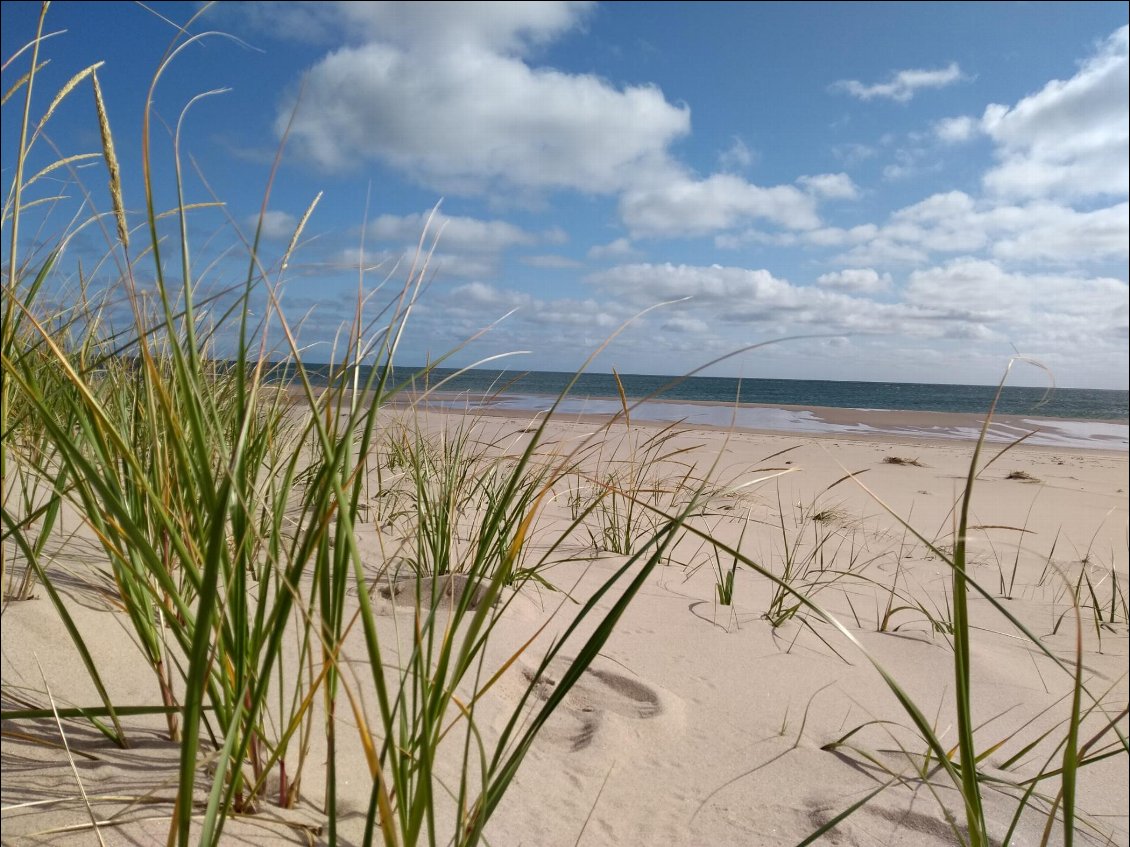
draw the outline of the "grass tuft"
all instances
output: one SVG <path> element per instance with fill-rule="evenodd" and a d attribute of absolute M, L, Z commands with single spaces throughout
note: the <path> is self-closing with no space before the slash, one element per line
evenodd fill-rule
<path fill-rule="evenodd" d="M 900 466 L 926 467 L 918 458 L 907 458 L 895 455 L 884 457 L 883 463 Z"/>

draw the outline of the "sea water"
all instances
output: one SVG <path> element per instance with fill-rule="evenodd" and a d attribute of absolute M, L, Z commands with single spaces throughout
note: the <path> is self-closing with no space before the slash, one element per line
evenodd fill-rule
<path fill-rule="evenodd" d="M 997 392 L 997 386 L 850 381 L 687 377 L 648 375 L 529 371 L 430 369 L 397 367 L 390 376 L 390 384 L 417 394 L 430 390 L 430 406 L 451 409 L 491 409 L 536 415 L 545 412 L 557 401 L 555 412 L 558 416 L 616 415 L 627 401 L 633 420 L 819 434 L 884 434 L 966 440 L 978 437 L 981 418 L 972 418 L 969 425 L 929 425 L 838 423 L 825 420 L 812 410 L 825 407 L 871 411 L 940 412 L 985 415 Z M 1130 445 L 1130 391 L 1045 387 L 1004 386 L 994 413 L 1014 419 L 1010 423 L 994 422 L 987 436 L 993 442 L 1007 442 L 1028 434 L 1028 444 L 1127 450 Z M 313 365 L 311 375 L 324 379 L 328 372 Z M 367 374 L 358 374 L 363 385 Z"/>

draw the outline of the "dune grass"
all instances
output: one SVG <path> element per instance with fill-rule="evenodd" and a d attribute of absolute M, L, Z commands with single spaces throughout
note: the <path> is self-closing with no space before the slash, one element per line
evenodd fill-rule
<path fill-rule="evenodd" d="M 703 538 L 776 585 L 773 609 L 801 610 L 835 630 L 872 664 L 907 715 L 909 729 L 922 745 L 922 752 L 903 751 L 912 773 L 889 771 L 889 779 L 816 829 L 801 845 L 818 841 L 880 793 L 914 778 L 937 798 L 939 814 L 948 822 L 954 842 L 975 847 L 1011 842 L 1022 815 L 1030 810 L 1046 819 L 1042 844 L 1049 844 L 1057 828 L 1063 845 L 1074 844 L 1077 824 L 1076 791 L 1079 774 L 1085 767 L 1113 756 L 1130 756 L 1130 742 L 1120 725 L 1128 718 L 1126 706 L 1108 703 L 1106 690 L 1094 691 L 1084 675 L 1080 590 L 1076 589 L 1062 618 L 1074 615 L 1076 635 L 1072 660 L 1063 660 L 991 592 L 974 580 L 968 572 L 968 540 L 973 531 L 969 518 L 974 485 L 980 475 L 1014 445 L 1009 445 L 987 460 L 981 458 L 992 415 L 990 407 L 970 461 L 966 483 L 958 501 L 953 548 L 946 551 L 889 508 L 855 475 L 849 474 L 915 538 L 948 567 L 951 575 L 950 603 L 945 628 L 953 654 L 953 700 L 957 745 L 944 743 L 940 731 L 900 683 L 839 620 L 813 601 L 804 583 L 797 585 L 787 565 L 782 573 L 703 534 Z M 981 727 L 974 715 L 970 654 L 976 630 L 969 618 L 969 597 L 980 596 L 1034 650 L 1049 658 L 1071 682 L 1066 714 L 1053 730 L 1026 736 L 1023 728 L 1010 736 L 979 744 L 975 737 Z M 1008 744 L 1021 750 L 1006 761 L 1005 769 L 1043 744 L 1053 748 L 1036 776 L 1010 779 L 981 770 L 987 756 Z M 983 797 L 987 790 L 1014 797 L 1016 810 L 1005 832 L 992 832 L 985 818 Z M 964 821 L 954 818 L 932 787 L 940 777 L 957 791 L 964 813 Z M 844 747 L 848 739 L 875 722 L 868 722 L 852 728 L 823 748 L 831 751 Z M 886 768 L 869 750 L 853 746 L 864 761 Z M 891 601 L 883 618 L 886 622 L 897 610 Z M 1041 790 L 1046 782 L 1058 785 L 1054 794 Z M 1080 732 L 1086 722 L 1092 734 L 1083 741 Z M 686 530 L 698 532 L 692 523 Z"/>
<path fill-rule="evenodd" d="M 7 600 L 27 597 L 36 578 L 50 595 L 104 702 L 78 711 L 123 746 L 130 743 L 117 711 L 136 713 L 135 704 L 113 702 L 87 647 L 92 634 L 79 631 L 53 584 L 44 549 L 63 501 L 73 507 L 102 547 L 142 660 L 151 668 L 169 738 L 181 745 L 179 781 L 169 842 L 219 844 L 226 820 L 269 805 L 292 806 L 302 794 L 312 733 L 324 733 L 327 838 L 338 838 L 337 769 L 341 744 L 361 745 L 373 787 L 364 838 L 396 844 L 477 842 L 539 728 L 609 636 L 616 619 L 667 546 L 680 519 L 661 521 L 598 594 L 613 596 L 611 611 L 596 612 L 594 599 L 546 655 L 547 664 L 586 618 L 598 618 L 578 645 L 571 640 L 572 669 L 525 722 L 538 671 L 500 738 L 487 742 L 475 724 L 475 706 L 519 655 L 492 669 L 484 665 L 485 646 L 523 572 L 522 554 L 538 511 L 561 471 L 534 461 L 544 422 L 523 451 L 486 471 L 458 431 L 432 445 L 410 428 L 396 460 L 414 519 L 409 558 L 414 576 L 462 575 L 469 588 L 443 607 L 440 592 L 417 592 L 409 644 L 382 644 L 371 597 L 385 566 L 364 560 L 356 539 L 371 510 L 370 472 L 385 430 L 381 412 L 393 393 L 389 368 L 427 271 L 428 244 L 391 298 L 373 305 L 359 290 L 357 312 L 322 385 L 304 365 L 296 332 L 276 304 L 282 271 L 270 272 L 259 259 L 259 231 L 247 240 L 247 274 L 214 303 L 201 303 L 187 224 L 193 208 L 182 199 L 171 212 L 177 236 L 165 241 L 152 177 L 148 110 L 142 142 L 145 213 L 132 240 L 109 122 L 96 83 L 94 89 L 116 233 L 107 258 L 122 271 L 103 296 L 128 305 L 129 324 L 107 332 L 99 319 L 101 305 L 84 298 L 65 308 L 41 295 L 66 283 L 58 270 L 73 231 L 101 218 L 96 215 L 60 235 L 55 248 L 23 256 L 20 223 L 35 204 L 36 177 L 23 172 L 54 104 L 30 127 L 43 19 L 29 50 L 31 70 L 22 80 L 23 131 L 3 220 L 11 234 L 4 285 L 4 547 L 23 558 L 19 577 L 5 555 L 3 583 Z M 453 786 L 437 782 L 436 758 L 454 742 L 463 748 L 461 774 Z M 358 630 L 367 673 L 343 674 L 342 653 L 352 630 Z M 480 506 L 469 539 L 456 536 L 470 497 Z M 87 68 L 58 94 L 57 102 L 97 75 Z M 343 740 L 338 715 L 349 709 L 357 732 Z M 175 194 L 184 198 L 177 125 Z M 143 297 L 139 272 L 146 264 L 154 284 Z M 6 720 L 47 715 L 32 709 L 5 713 Z M 174 44 L 154 77 L 154 87 L 177 52 Z M 299 243 L 305 215 L 290 242 Z M 235 352 L 220 354 L 220 339 Z M 290 250 L 274 267 L 287 267 Z"/>

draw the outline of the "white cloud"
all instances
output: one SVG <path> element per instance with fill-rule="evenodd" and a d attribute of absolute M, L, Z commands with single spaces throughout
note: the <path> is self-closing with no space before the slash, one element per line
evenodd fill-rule
<path fill-rule="evenodd" d="M 900 307 L 813 286 L 797 286 L 763 269 L 732 267 L 640 263 L 620 266 L 589 275 L 585 280 L 614 301 L 640 308 L 663 302 L 683 300 L 671 306 L 682 316 L 705 321 L 707 325 L 740 324 L 779 336 L 795 332 L 855 332 L 874 333 L 877 327 L 891 328 L 900 312 Z M 738 339 L 719 336 L 723 343 L 738 346 Z M 690 323 L 683 323 L 683 331 L 689 331 Z"/>
<path fill-rule="evenodd" d="M 485 253 L 498 252 L 514 246 L 534 244 L 539 240 L 535 235 L 507 222 L 498 220 L 484 220 L 461 216 L 449 216 L 440 212 L 430 213 L 418 213 L 401 216 L 386 214 L 381 215 L 370 224 L 369 233 L 376 239 L 417 243 L 427 227 L 428 233 L 424 244 L 430 244 L 437 236 L 440 249 L 451 252 L 470 252 Z"/>
<path fill-rule="evenodd" d="M 518 55 L 525 55 L 531 47 L 547 43 L 567 31 L 576 27 L 594 4 L 590 2 L 551 2 L 537 3 L 479 2 L 470 14 L 461 2 L 435 2 L 423 4 L 406 4 L 395 2 L 383 2 L 359 4 L 346 0 L 337 4 L 344 12 L 349 28 L 355 32 L 360 27 L 368 38 L 385 38 L 400 45 L 433 48 L 472 46 L 476 49 Z"/>
<path fill-rule="evenodd" d="M 505 311 L 530 305 L 535 301 L 528 295 L 517 292 L 498 288 L 482 282 L 476 281 L 453 288 L 450 295 L 446 300 L 453 306 L 465 308 L 470 305 L 495 308 Z"/>
<path fill-rule="evenodd" d="M 834 261 L 847 265 L 866 267 L 877 265 L 905 265 L 910 266 L 927 264 L 929 260 L 929 253 L 917 247 L 897 242 L 886 236 L 879 236 L 844 253 L 835 257 Z"/>
<path fill-rule="evenodd" d="M 257 31 L 266 32 L 276 37 L 312 44 L 321 44 L 330 42 L 340 37 L 344 23 L 344 11 L 340 2 L 287 2 L 283 0 L 261 0 L 257 2 L 230 3 L 218 4 L 216 14 L 238 18 Z"/>
<path fill-rule="evenodd" d="M 778 336 L 794 333 L 865 333 L 907 331 L 918 336 L 925 332 L 940 335 L 941 330 L 919 319 L 923 309 L 908 309 L 901 304 L 889 304 L 819 286 L 797 286 L 765 270 L 736 267 L 662 264 L 627 264 L 589 275 L 585 281 L 603 292 L 610 300 L 639 308 L 667 301 L 680 301 L 672 305 L 679 317 L 703 320 L 717 338 L 703 338 L 704 350 L 706 343 L 739 346 L 745 328 Z M 720 332 L 717 327 L 730 325 L 731 329 Z M 689 331 L 690 322 L 683 324 L 683 331 Z"/>
<path fill-rule="evenodd" d="M 956 366 L 980 382 L 995 379 L 1015 347 L 1046 362 L 1064 382 L 1086 381 L 1087 369 L 1102 361 L 1110 374 L 1125 373 L 1125 343 L 1128 314 L 1127 283 L 1116 279 L 1067 273 L 1018 274 L 991 260 L 960 258 L 944 264 L 921 268 L 908 275 L 905 285 L 893 286 L 887 275 L 870 268 L 847 269 L 823 276 L 815 285 L 796 285 L 763 269 L 665 264 L 625 264 L 587 276 L 593 297 L 548 299 L 477 280 L 448 290 L 443 298 L 426 297 L 417 312 L 415 336 L 443 350 L 513 310 L 519 310 L 491 332 L 487 351 L 537 349 L 540 367 L 572 367 L 607 337 L 611 329 L 646 306 L 690 296 L 636 320 L 604 359 L 623 370 L 674 370 L 686 368 L 754 341 L 811 333 L 836 337 L 762 352 L 757 359 L 787 357 L 796 374 L 818 378 L 852 378 L 864 369 L 876 379 L 935 378 Z M 662 332 L 666 361 L 656 360 L 655 338 Z"/>
<path fill-rule="evenodd" d="M 751 219 L 762 219 L 790 229 L 806 229 L 820 226 L 813 197 L 791 186 L 760 187 L 732 174 L 716 174 L 699 181 L 685 174 L 673 173 L 648 185 L 634 186 L 625 191 L 620 198 L 620 214 L 626 224 L 636 236 L 679 236 L 700 234 L 731 228 Z"/>
<path fill-rule="evenodd" d="M 349 169 L 373 160 L 398 170 L 424 185 L 458 195 L 492 194 L 536 203 L 539 194 L 560 189 L 619 196 L 620 217 L 634 236 L 694 236 L 760 219 L 792 230 L 819 226 L 814 197 L 854 197 L 855 187 L 846 175 L 818 175 L 806 192 L 790 185 L 758 186 L 730 172 L 697 177 L 673 159 L 669 147 L 690 132 L 690 107 L 669 102 L 653 85 L 615 85 L 593 74 L 578 74 L 538 65 L 530 56 L 536 46 L 546 44 L 581 25 L 590 4 L 550 3 L 528 4 L 491 3 L 363 4 L 339 3 L 333 6 L 345 45 L 325 55 L 306 75 L 301 103 L 290 131 L 292 147 L 327 169 Z M 739 137 L 720 157 L 723 169 L 739 170 L 750 166 L 755 156 Z M 280 133 L 290 114 L 284 109 L 275 121 Z M 318 23 L 325 29 L 327 16 L 319 12 Z"/>
<path fill-rule="evenodd" d="M 268 210 L 262 215 L 261 237 L 270 241 L 285 241 L 293 237 L 298 221 L 294 215 L 280 210 Z M 245 223 L 253 232 L 260 222 L 259 215 L 251 215 L 246 218 Z"/>
<path fill-rule="evenodd" d="M 634 248 L 629 239 L 620 237 L 605 245 L 594 245 L 587 253 L 588 258 L 598 261 L 633 258 L 640 253 Z"/>
<path fill-rule="evenodd" d="M 828 173 L 816 175 L 798 177 L 797 182 L 815 196 L 832 199 L 856 199 L 859 195 L 859 189 L 848 175 L 844 173 Z"/>
<path fill-rule="evenodd" d="M 880 232 L 880 228 L 873 224 L 862 224 L 848 228 L 828 226 L 797 232 L 766 232 L 756 229 L 749 229 L 736 233 L 721 234 L 715 237 L 714 242 L 719 249 L 739 249 L 749 244 L 785 247 L 801 247 L 805 245 L 820 247 L 840 247 L 865 244 L 875 239 Z"/>
<path fill-rule="evenodd" d="M 748 169 L 755 160 L 755 155 L 740 137 L 735 136 L 730 146 L 719 155 L 719 166 L 723 171 L 732 172 L 738 172 Z"/>
<path fill-rule="evenodd" d="M 942 161 L 930 161 L 930 150 L 921 146 L 910 146 L 897 148 L 893 153 L 894 161 L 883 168 L 881 173 L 885 181 L 892 181 L 903 180 L 918 176 L 924 173 L 937 172 L 942 169 Z"/>
<path fill-rule="evenodd" d="M 258 0 L 236 4 L 223 4 L 218 13 L 241 17 L 255 28 L 280 38 L 313 43 L 344 39 L 354 44 L 379 39 L 401 46 L 439 48 L 466 45 L 512 55 L 525 55 L 532 48 L 546 43 L 581 24 L 594 2 L 556 2 L 520 3 L 480 0 L 471 16 L 461 3 L 437 0 L 424 4 L 410 4 L 383 1 L 358 3 L 353 0 L 320 0 L 316 2 L 295 2 L 291 0 Z"/>
<path fill-rule="evenodd" d="M 906 304 L 976 323 L 1001 325 L 1012 336 L 1030 346 L 1053 339 L 1071 339 L 1082 347 L 1093 333 L 1100 334 L 1112 326 L 1125 323 L 1128 305 L 1126 282 L 1115 279 L 1046 274 L 1028 275 L 1008 272 L 995 262 L 962 258 L 941 266 L 914 272 L 909 276 L 905 291 Z"/>
<path fill-rule="evenodd" d="M 875 147 L 858 143 L 839 144 L 832 148 L 833 155 L 847 167 L 854 167 L 876 156 L 878 151 Z"/>
<path fill-rule="evenodd" d="M 690 130 L 689 108 L 668 103 L 659 89 L 641 84 L 620 89 L 595 76 L 532 66 L 523 58 L 531 46 L 551 40 L 579 23 L 586 6 L 566 3 L 512 4 L 376 4 L 339 4 L 343 21 L 362 42 L 333 50 L 310 70 L 290 138 L 301 152 L 327 168 L 343 169 L 371 159 L 402 169 L 429 186 L 456 193 L 477 193 L 503 185 L 535 190 L 566 188 L 599 193 L 615 192 L 636 169 L 664 159 L 667 145 Z M 277 118 L 280 131 L 289 113 Z"/>
<path fill-rule="evenodd" d="M 1047 263 L 1092 262 L 1126 258 L 1130 249 L 1126 232 L 1130 231 L 1130 208 L 1126 202 L 1086 212 L 1043 200 L 1020 205 L 1000 204 L 977 200 L 958 190 L 934 195 L 893 213 L 883 227 L 857 227 L 851 232 L 827 228 L 803 234 L 808 243 L 856 245 L 850 252 L 838 258 L 846 264 L 868 266 L 887 263 L 923 264 L 932 253 L 987 253 L 995 258 L 1016 262 L 1043 262 Z"/>
<path fill-rule="evenodd" d="M 981 120 L 981 128 L 996 142 L 999 164 L 984 176 L 985 187 L 997 195 L 1025 197 L 1089 197 L 1107 195 L 1125 197 L 1130 191 L 1130 61 L 1128 57 L 1128 28 L 1124 26 L 1112 34 L 1068 81 L 1054 80 L 1012 107 L 989 105 Z"/>
<path fill-rule="evenodd" d="M 1009 235 L 993 242 L 992 254 L 1001 259 L 1015 261 L 1043 260 L 1060 263 L 1108 258 L 1120 258 L 1125 260 L 1130 252 L 1130 205 L 1124 203 L 1088 212 L 1080 212 L 1049 204 L 1038 204 L 1028 207 L 1025 225 L 1013 227 Z M 998 209 L 997 214 L 1003 216 L 1008 212 Z"/>
<path fill-rule="evenodd" d="M 870 268 L 857 268 L 824 274 L 817 278 L 817 284 L 823 287 L 850 293 L 878 293 L 889 289 L 893 283 L 890 273 L 881 274 Z"/>
<path fill-rule="evenodd" d="M 672 317 L 666 321 L 660 326 L 663 331 L 679 333 L 705 334 L 709 332 L 711 327 L 706 321 L 697 318 L 685 317 Z"/>
<path fill-rule="evenodd" d="M 332 265 L 335 269 L 353 269 L 362 268 L 370 272 L 392 274 L 396 271 L 405 272 L 423 260 L 414 245 L 408 245 L 398 249 L 372 249 L 346 248 L 339 253 Z M 498 254 L 469 252 L 451 253 L 437 250 L 430 255 L 428 262 L 428 271 L 440 279 L 459 278 L 481 279 L 496 277 L 499 271 Z"/>
<path fill-rule="evenodd" d="M 596 328 L 602 333 L 615 326 L 629 314 L 623 307 L 599 303 L 591 299 L 579 300 L 565 298 L 550 300 L 541 300 L 528 294 L 494 286 L 480 282 L 472 282 L 455 288 L 444 298 L 443 311 L 445 316 L 450 313 L 462 317 L 471 316 L 474 322 L 482 324 L 496 319 L 506 312 L 518 310 L 512 321 L 544 327 L 565 328 Z M 535 333 L 544 333 L 545 329 L 537 329 Z"/>
<path fill-rule="evenodd" d="M 499 273 L 499 261 L 496 255 L 488 254 L 462 253 L 454 254 L 436 251 L 430 258 L 428 266 L 429 272 L 434 272 L 437 278 L 442 280 L 452 277 L 482 280 L 497 277 Z M 401 257 L 402 267 L 410 267 L 416 257 L 414 248 L 406 251 Z"/>
<path fill-rule="evenodd" d="M 894 73 L 889 81 L 867 85 L 857 80 L 840 80 L 832 85 L 832 89 L 845 92 L 863 101 L 869 101 L 876 98 L 889 99 L 898 102 L 909 102 L 920 89 L 936 89 L 945 87 L 964 78 L 958 64 L 954 62 L 943 68 L 929 70 L 923 69 L 914 69 L 902 70 Z"/>
<path fill-rule="evenodd" d="M 990 105 L 980 117 L 952 116 L 866 145 L 842 145 L 834 151 L 844 172 L 778 176 L 783 184 L 757 185 L 749 176 L 755 155 L 740 137 L 724 135 L 705 155 L 717 158 L 717 173 L 677 162 L 674 144 L 690 132 L 690 107 L 667 99 L 659 89 L 546 67 L 538 48 L 584 26 L 587 4 L 369 4 L 279 5 L 272 25 L 296 28 L 301 37 L 338 43 L 310 72 L 295 138 L 298 149 L 328 168 L 389 166 L 427 186 L 458 194 L 490 193 L 489 203 L 459 208 L 480 217 L 438 216 L 445 226 L 435 260 L 444 296 L 420 309 L 426 343 L 479 327 L 516 306 L 521 312 L 506 323 L 505 344 L 549 350 L 535 367 L 563 351 L 591 350 L 613 325 L 645 306 L 686 296 L 694 298 L 641 319 L 641 361 L 662 370 L 683 353 L 655 363 L 654 332 L 670 333 L 670 349 L 696 354 L 735 348 L 751 337 L 820 332 L 849 334 L 862 369 L 876 349 L 961 352 L 1000 362 L 1013 342 L 1023 349 L 1095 362 L 1115 350 L 1125 357 L 1127 306 L 1124 275 L 1130 225 L 1127 191 L 1127 29 L 1118 30 L 1068 79 L 1029 87 L 1033 93 L 1011 105 Z M 530 268 L 579 268 L 581 261 L 555 253 L 569 236 L 545 223 L 510 224 L 508 210 L 524 204 L 545 214 L 556 188 L 604 195 L 589 206 L 592 226 L 608 224 L 608 203 L 616 199 L 623 237 L 589 248 L 591 299 L 545 299 L 505 287 L 507 280 L 539 278 Z M 882 151 L 870 170 L 896 180 L 938 167 L 947 146 L 984 137 L 995 146 L 996 160 L 983 169 L 985 192 L 942 191 L 867 224 L 862 205 L 849 217 L 821 219 L 822 203 L 853 199 L 885 188 L 851 168 Z M 964 79 L 957 63 L 941 68 L 903 71 L 871 83 L 845 80 L 836 87 L 861 100 L 901 102 Z M 638 241 L 707 235 L 718 248 L 749 248 L 759 268 L 644 263 L 636 243 L 674 260 L 687 245 Z M 426 215 L 384 215 L 370 224 L 366 265 L 411 259 Z M 282 212 L 268 221 L 274 237 L 290 237 L 295 219 Z"/>
<path fill-rule="evenodd" d="M 787 281 L 775 278 L 767 269 L 753 270 L 734 267 L 638 263 L 619 266 L 589 275 L 585 281 L 642 305 L 688 297 L 704 302 L 723 302 L 730 303 L 761 298 L 778 299 L 794 289 Z"/>
<path fill-rule="evenodd" d="M 943 143 L 952 144 L 961 143 L 970 140 L 979 130 L 979 124 L 977 120 L 968 116 L 960 116 L 942 119 L 933 125 L 934 135 Z"/>

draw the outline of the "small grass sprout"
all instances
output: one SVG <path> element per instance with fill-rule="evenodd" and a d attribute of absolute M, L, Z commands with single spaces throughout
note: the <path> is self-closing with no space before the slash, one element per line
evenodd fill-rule
<path fill-rule="evenodd" d="M 884 457 L 883 462 L 885 464 L 900 466 L 926 467 L 918 458 L 907 458 L 895 455 Z"/>

